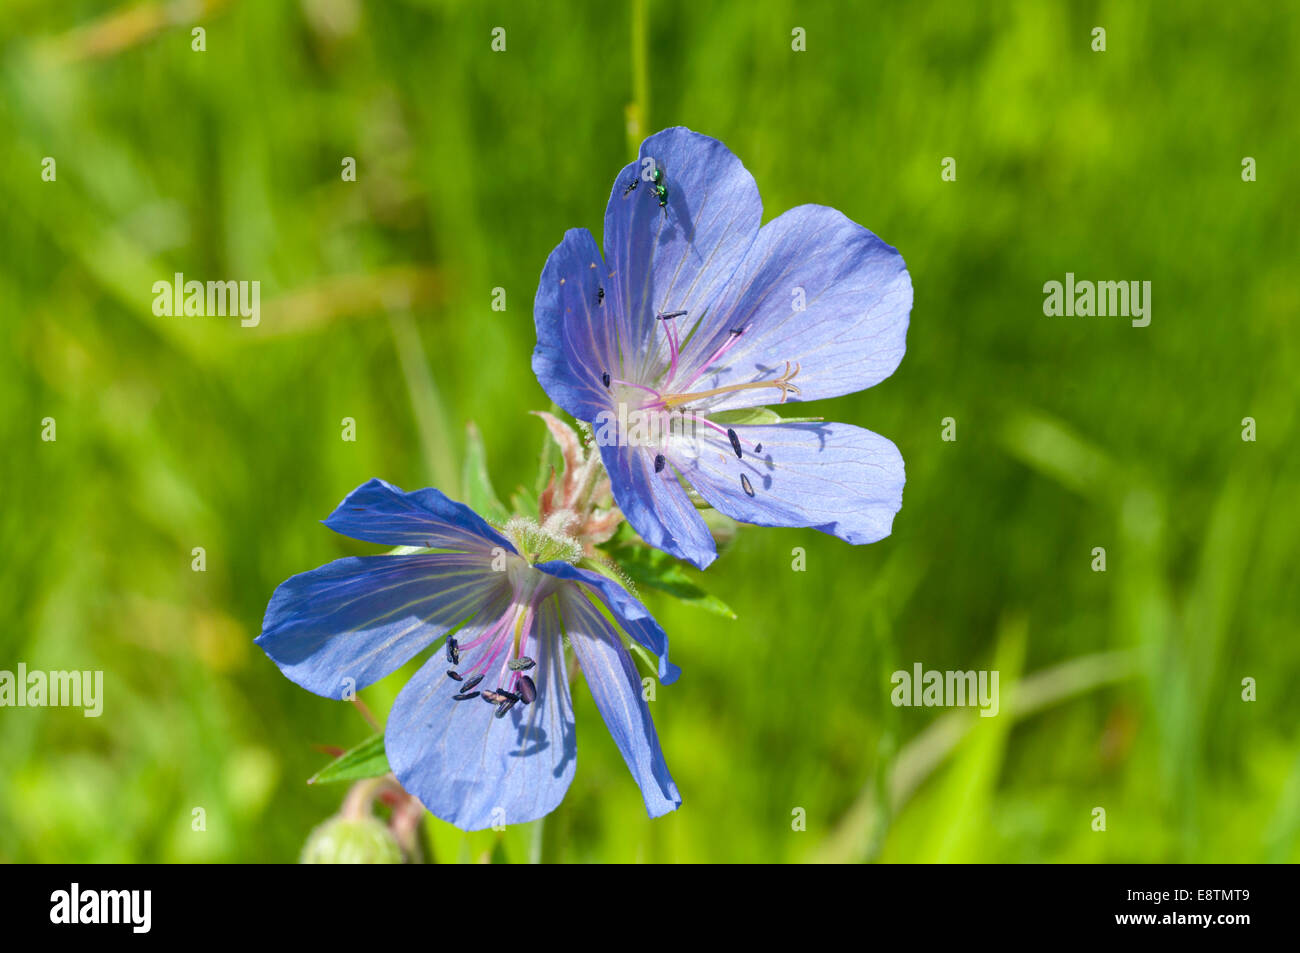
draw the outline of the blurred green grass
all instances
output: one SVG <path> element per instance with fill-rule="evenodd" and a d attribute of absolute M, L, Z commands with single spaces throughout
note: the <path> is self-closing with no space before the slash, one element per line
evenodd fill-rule
<path fill-rule="evenodd" d="M 681 123 L 724 140 L 756 176 L 769 218 L 800 202 L 834 205 L 901 249 L 917 289 L 907 358 L 888 382 L 816 409 L 892 437 L 906 457 L 909 482 L 892 538 L 861 549 L 803 530 L 744 531 L 706 580 L 741 616 L 734 623 L 647 594 L 686 673 L 653 704 L 684 808 L 653 824 L 587 696 L 578 690 L 579 769 L 568 799 L 546 825 L 546 857 L 582 861 L 984 860 L 989 861 L 1300 861 L 1300 675 L 1297 427 L 1297 77 L 1300 13 L 1288 5 L 1185 3 L 706 4 L 647 2 L 648 129 Z M 2 374 L 0 668 L 105 669 L 105 715 L 93 720 L 69 709 L 0 710 L 0 861 L 288 861 L 344 793 L 303 783 L 327 760 L 312 744 L 352 745 L 368 733 L 355 711 L 292 687 L 251 643 L 272 588 L 289 575 L 364 548 L 317 525 L 347 490 L 374 475 L 408 488 L 455 481 L 468 419 L 480 425 L 498 488 L 532 482 L 546 399 L 530 371 L 532 297 L 544 258 L 569 226 L 599 229 L 612 175 L 627 159 L 626 109 L 634 94 L 630 12 L 617 4 L 209 2 L 206 53 L 192 52 L 183 4 L 11 1 L 0 12 Z M 899 668 L 986 669 L 999 660 L 1060 694 L 1022 717 L 965 721 L 889 704 L 889 673 Z M 174 274 L 262 281 L 262 326 L 243 330 L 234 319 L 154 317 L 151 284 Z M 1152 280 L 1153 323 L 1043 317 L 1041 285 L 1070 271 L 1082 278 Z M 438 858 L 528 857 L 532 831 L 465 836 L 434 822 Z M 407 676 L 400 673 L 361 694 L 381 714 Z M 1109 667 L 1094 683 L 1069 663 L 1093 656 Z M 357 157 L 358 182 L 340 182 L 341 157 Z M 1090 572 L 1092 547 L 1107 547 L 1108 572 Z M 58 182 L 41 182 L 41 157 L 57 158 Z M 1242 156 L 1258 160 L 1258 182 L 1240 181 Z M 1107 52 L 1089 50 L 1094 25 L 1108 28 Z M 40 442 L 43 417 L 57 418 L 58 442 Z M 942 157 L 957 158 L 957 182 L 939 180 Z M 807 30 L 807 53 L 790 52 L 792 27 Z M 807 548 L 807 572 L 791 572 L 791 548 Z M 1258 421 L 1258 442 L 1240 440 L 1242 417 Z M 1258 679 L 1258 701 L 1239 700 L 1245 676 Z M 490 51 L 494 26 L 507 28 L 507 52 Z M 207 572 L 189 570 L 194 546 L 207 549 Z M 939 440 L 945 416 L 957 418 L 957 442 Z M 356 419 L 357 442 L 340 440 L 341 418 Z M 1091 831 L 1095 806 L 1107 809 L 1108 832 Z"/>

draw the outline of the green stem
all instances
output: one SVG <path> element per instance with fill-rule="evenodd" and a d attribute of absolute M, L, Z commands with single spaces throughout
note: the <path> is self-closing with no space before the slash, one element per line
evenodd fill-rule
<path fill-rule="evenodd" d="M 626 123 L 629 151 L 635 160 L 638 153 L 640 143 L 645 137 L 650 115 L 645 0 L 633 0 L 631 27 L 631 56 L 633 91 L 633 101 L 626 106 Z"/>

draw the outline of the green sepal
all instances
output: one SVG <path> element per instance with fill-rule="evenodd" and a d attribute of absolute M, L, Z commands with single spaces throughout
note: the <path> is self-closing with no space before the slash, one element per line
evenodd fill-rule
<path fill-rule="evenodd" d="M 390 772 L 385 750 L 383 733 L 377 733 L 332 761 L 308 780 L 308 784 L 315 784 L 351 781 L 380 776 Z"/>

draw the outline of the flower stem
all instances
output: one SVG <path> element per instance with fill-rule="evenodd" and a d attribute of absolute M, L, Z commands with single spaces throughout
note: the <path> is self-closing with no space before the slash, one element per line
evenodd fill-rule
<path fill-rule="evenodd" d="M 650 110 L 647 53 L 645 0 L 633 0 L 631 16 L 631 58 L 633 89 L 633 101 L 626 106 L 626 123 L 629 151 L 634 160 L 637 156 L 640 143 L 645 137 L 645 131 L 649 126 L 649 114 Z"/>

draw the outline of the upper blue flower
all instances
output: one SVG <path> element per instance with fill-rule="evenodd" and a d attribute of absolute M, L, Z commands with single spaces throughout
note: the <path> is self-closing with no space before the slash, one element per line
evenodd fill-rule
<path fill-rule="evenodd" d="M 635 665 L 605 610 L 622 630 L 658 657 L 658 675 L 667 684 L 679 674 L 668 661 L 667 636 L 643 605 L 604 575 L 572 565 L 577 549 L 529 522 L 510 523 L 504 536 L 467 507 L 431 488 L 407 493 L 376 478 L 353 491 L 324 522 L 331 529 L 354 538 L 420 552 L 341 559 L 286 580 L 273 594 L 257 642 L 290 680 L 319 695 L 341 699 L 391 673 L 445 635 L 444 650 L 430 657 L 396 698 L 385 731 L 386 754 L 399 782 L 434 814 L 465 830 L 534 820 L 552 811 L 562 800 L 574 774 L 576 749 L 564 645 L 571 645 L 596 704 L 640 788 L 651 817 L 676 809 L 682 801 L 665 764 Z"/>
<path fill-rule="evenodd" d="M 832 397 L 871 387 L 891 374 L 902 359 L 913 294 L 909 275 L 899 252 L 834 209 L 813 205 L 796 207 L 760 228 L 762 205 L 754 179 L 735 156 L 719 141 L 678 126 L 658 133 L 643 142 L 638 160 L 618 173 L 605 213 L 604 254 L 586 229 L 570 230 L 545 264 L 536 298 L 534 370 L 550 398 L 575 417 L 593 423 L 618 507 L 647 542 L 703 568 L 717 556 L 714 542 L 682 482 L 727 516 L 761 526 L 811 526 L 855 544 L 887 537 L 901 502 L 905 468 L 894 443 L 865 429 L 838 423 L 780 422 L 735 412 L 770 404 Z"/>

